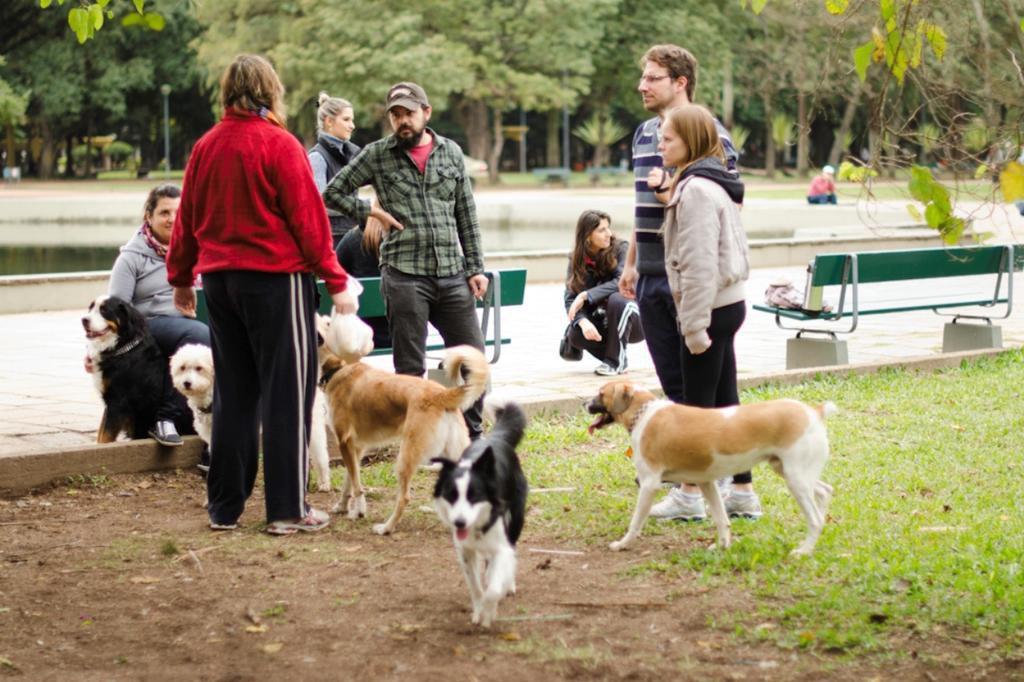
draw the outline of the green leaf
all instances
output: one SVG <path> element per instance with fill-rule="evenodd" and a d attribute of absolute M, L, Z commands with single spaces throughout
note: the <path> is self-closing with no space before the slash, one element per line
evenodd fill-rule
<path fill-rule="evenodd" d="M 887 22 L 895 17 L 896 6 L 895 5 L 895 0 L 880 0 L 880 10 L 882 19 Z"/>
<path fill-rule="evenodd" d="M 110 0 L 96 0 L 97 3 L 101 9 L 105 9 L 110 2 Z"/>
<path fill-rule="evenodd" d="M 765 8 L 767 4 L 768 0 L 751 0 L 751 9 L 756 15 L 760 15 Z"/>
<path fill-rule="evenodd" d="M 1022 19 L 1020 23 L 1020 27 L 1021 31 L 1024 31 L 1024 19 Z"/>
<path fill-rule="evenodd" d="M 833 15 L 839 15 L 844 13 L 847 9 L 849 4 L 849 0 L 825 0 L 825 7 L 828 12 Z"/>
<path fill-rule="evenodd" d="M 907 204 L 906 208 L 909 214 L 915 221 L 919 222 L 923 221 L 923 217 L 921 212 L 918 207 L 914 204 Z"/>
<path fill-rule="evenodd" d="M 43 9 L 47 8 L 52 4 L 52 0 L 39 0 L 40 7 Z"/>
<path fill-rule="evenodd" d="M 947 37 L 945 32 L 942 28 L 935 24 L 928 24 L 925 34 L 927 40 L 937 58 L 942 61 L 947 48 Z"/>
<path fill-rule="evenodd" d="M 154 13 L 146 13 L 143 18 L 148 28 L 154 31 L 162 31 L 166 25 L 166 21 L 162 15 Z"/>
<path fill-rule="evenodd" d="M 74 8 L 69 11 L 68 18 L 68 23 L 71 30 L 75 33 L 79 43 L 84 44 L 88 39 L 90 35 L 89 26 L 89 16 L 88 11 L 80 8 Z"/>
<path fill-rule="evenodd" d="M 989 170 L 989 165 L 982 163 L 977 168 L 974 174 L 974 179 L 980 179 L 986 175 Z"/>
<path fill-rule="evenodd" d="M 103 11 L 99 4 L 94 4 L 89 6 L 88 13 L 88 19 L 90 24 L 95 31 L 101 29 L 104 21 Z"/>
<path fill-rule="evenodd" d="M 145 0 L 133 0 L 134 7 L 139 15 L 144 14 L 144 4 Z"/>
<path fill-rule="evenodd" d="M 935 182 L 930 169 L 923 166 L 916 165 L 911 167 L 911 179 L 908 186 L 911 196 L 916 200 L 926 204 L 932 200 L 933 192 L 933 187 Z"/>
<path fill-rule="evenodd" d="M 926 206 L 925 213 L 925 219 L 929 227 L 938 230 L 939 228 L 948 217 L 948 215 L 943 213 L 935 204 L 930 203 Z"/>
<path fill-rule="evenodd" d="M 939 227 L 938 229 L 944 241 L 948 244 L 955 244 L 960 240 L 966 227 L 966 223 L 964 219 L 957 217 L 948 217 Z"/>
<path fill-rule="evenodd" d="M 1024 165 L 1014 161 L 1008 162 L 1000 173 L 1000 186 L 1005 201 L 1010 202 L 1024 200 Z"/>
<path fill-rule="evenodd" d="M 871 62 L 872 54 L 874 50 L 875 46 L 873 41 L 869 41 L 854 50 L 854 62 L 856 71 L 861 81 L 866 81 L 867 70 Z"/>
<path fill-rule="evenodd" d="M 141 26 L 145 23 L 142 15 L 136 14 L 127 14 L 122 18 L 121 22 L 123 26 Z"/>

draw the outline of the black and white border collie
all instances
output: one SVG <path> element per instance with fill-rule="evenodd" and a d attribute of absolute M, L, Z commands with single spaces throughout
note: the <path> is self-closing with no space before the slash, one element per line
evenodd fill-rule
<path fill-rule="evenodd" d="M 472 622 L 488 628 L 496 616 L 498 603 L 505 595 L 514 593 L 516 569 L 515 545 L 523 528 L 528 485 L 515 451 L 525 431 L 526 417 L 518 405 L 510 403 L 496 409 L 496 423 L 488 436 L 471 443 L 456 463 L 440 457 L 434 459 L 441 467 L 434 493 L 434 506 L 441 521 L 451 529 L 457 556 L 469 588 L 472 604 Z"/>
<path fill-rule="evenodd" d="M 122 431 L 134 439 L 146 438 L 148 430 L 154 425 L 158 408 L 162 401 L 165 384 L 166 362 L 149 330 L 145 319 L 131 304 L 117 297 L 100 296 L 89 305 L 86 315 L 81 320 L 87 338 L 87 354 L 91 361 L 94 384 L 107 407 L 97 434 L 97 443 L 112 443 Z"/>

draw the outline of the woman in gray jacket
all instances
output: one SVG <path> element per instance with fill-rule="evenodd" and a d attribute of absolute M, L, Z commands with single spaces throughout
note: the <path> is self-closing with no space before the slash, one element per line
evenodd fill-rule
<path fill-rule="evenodd" d="M 168 282 L 165 258 L 182 191 L 176 185 L 162 184 L 150 191 L 145 204 L 143 224 L 131 239 L 122 247 L 111 272 L 108 294 L 132 303 L 147 320 L 148 326 L 163 354 L 168 359 L 183 345 L 193 343 L 210 346 L 209 327 L 196 319 L 185 317 L 176 310 L 173 301 L 173 289 Z M 149 432 L 151 436 L 163 445 L 175 446 L 183 443 L 177 430 L 187 428 L 191 432 L 191 413 L 183 397 L 174 389 L 168 373 L 163 404 L 157 414 L 157 422 Z"/>

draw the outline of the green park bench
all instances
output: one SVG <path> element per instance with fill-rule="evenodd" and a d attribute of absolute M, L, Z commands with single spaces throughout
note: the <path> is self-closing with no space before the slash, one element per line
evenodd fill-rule
<path fill-rule="evenodd" d="M 571 172 L 568 168 L 562 167 L 546 167 L 544 168 L 536 168 L 532 169 L 532 174 L 537 177 L 541 178 L 545 185 L 556 183 L 561 183 L 568 188 Z"/>
<path fill-rule="evenodd" d="M 502 345 L 510 343 L 512 339 L 503 335 L 501 311 L 504 307 L 522 305 L 524 300 L 526 269 L 509 269 L 485 272 L 489 282 L 488 291 L 483 300 L 476 304 L 482 310 L 480 322 L 486 345 L 492 348 L 491 363 L 496 363 L 500 357 Z M 380 277 L 358 278 L 364 289 L 359 301 L 359 316 L 364 319 L 386 317 L 384 298 L 380 292 Z M 323 282 L 318 282 L 320 297 L 319 312 L 327 315 L 331 314 L 332 302 Z M 202 289 L 197 289 L 197 318 L 208 322 L 208 312 Z M 427 351 L 441 350 L 445 347 L 439 338 L 428 338 Z M 390 348 L 375 348 L 371 355 L 385 355 L 393 353 Z"/>
<path fill-rule="evenodd" d="M 787 369 L 843 364 L 848 364 L 847 342 L 838 338 L 838 334 L 851 334 L 856 330 L 860 316 L 928 310 L 954 319 L 944 325 L 943 352 L 1002 347 L 1001 327 L 992 324 L 992 319 L 1006 319 L 1012 311 L 1013 273 L 1024 268 L 1024 245 L 995 245 L 847 253 L 818 254 L 809 265 L 803 309 L 792 309 L 756 304 L 753 309 L 775 315 L 776 326 L 797 333 L 787 343 Z M 899 286 L 900 281 L 986 276 L 982 285 L 973 280 L 957 292 L 940 294 Z M 822 309 L 827 287 L 838 287 L 837 303 L 830 311 Z M 883 293 L 876 288 L 866 304 L 862 297 L 864 285 L 895 284 Z M 975 308 L 970 312 L 940 312 L 954 308 Z M 1003 314 L 989 313 L 983 309 L 994 309 L 999 305 Z M 983 324 L 964 323 L 963 320 L 981 320 Z"/>

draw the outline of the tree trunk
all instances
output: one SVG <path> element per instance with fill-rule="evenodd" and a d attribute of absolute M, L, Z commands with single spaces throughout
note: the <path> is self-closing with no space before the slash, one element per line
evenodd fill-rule
<path fill-rule="evenodd" d="M 828 159 L 828 164 L 838 168 L 841 161 L 846 145 L 846 139 L 851 129 L 854 117 L 856 113 L 861 95 L 861 88 L 856 84 L 854 90 L 847 99 L 844 111 L 839 128 L 836 133 Z"/>
<path fill-rule="evenodd" d="M 74 165 L 72 152 L 74 139 L 72 135 L 69 134 L 66 138 L 66 145 L 65 152 L 66 156 L 65 173 L 64 172 L 65 177 L 70 178 L 74 177 Z"/>
<path fill-rule="evenodd" d="M 56 141 L 51 127 L 46 119 L 40 119 L 40 125 L 42 141 L 40 156 L 40 160 L 39 175 L 41 179 L 51 179 L 54 175 L 56 171 Z"/>
<path fill-rule="evenodd" d="M 768 92 L 763 92 L 762 96 L 764 108 L 765 136 L 765 170 L 767 178 L 774 178 L 776 170 L 776 155 L 775 144 L 772 132 L 771 119 L 773 114 L 772 101 L 772 94 Z"/>
<path fill-rule="evenodd" d="M 548 167 L 557 167 L 561 166 L 560 139 L 561 115 L 561 110 L 554 109 L 547 112 L 545 165 Z"/>
<path fill-rule="evenodd" d="M 489 181 L 492 185 L 500 183 L 499 168 L 504 142 L 504 138 L 502 122 L 502 111 L 496 108 L 492 109 L 493 121 L 493 143 L 488 156 L 488 175 Z"/>
<path fill-rule="evenodd" d="M 808 111 L 807 102 L 807 95 L 803 90 L 799 90 L 797 94 L 798 108 L 798 115 L 797 126 L 798 130 L 797 151 L 797 173 L 799 177 L 806 178 L 808 174 L 809 160 L 810 134 L 810 127 L 811 123 Z"/>
<path fill-rule="evenodd" d="M 731 54 L 727 50 L 724 56 L 723 69 L 722 102 L 722 120 L 726 128 L 731 130 L 734 123 L 734 103 L 733 62 Z"/>
<path fill-rule="evenodd" d="M 492 143 L 491 132 L 488 122 L 488 108 L 484 102 L 477 100 L 465 100 L 456 107 L 456 113 L 467 135 L 469 156 L 479 159 L 488 159 Z"/>

